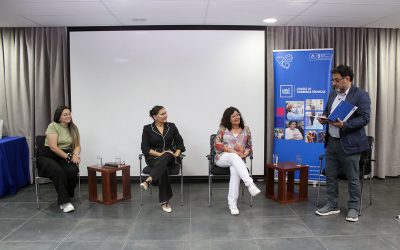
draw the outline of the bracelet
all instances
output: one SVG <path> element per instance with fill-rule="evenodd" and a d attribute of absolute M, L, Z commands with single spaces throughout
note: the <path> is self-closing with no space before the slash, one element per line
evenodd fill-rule
<path fill-rule="evenodd" d="M 73 155 L 71 153 L 67 153 L 67 158 L 66 159 L 67 163 L 71 163 Z"/>

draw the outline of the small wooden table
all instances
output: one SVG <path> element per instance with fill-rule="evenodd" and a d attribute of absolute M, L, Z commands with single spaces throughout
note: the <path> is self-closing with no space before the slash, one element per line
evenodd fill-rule
<path fill-rule="evenodd" d="M 115 203 L 119 201 L 131 198 L 130 177 L 130 165 L 121 165 L 118 167 L 102 167 L 96 166 L 87 166 L 88 173 L 89 201 L 99 202 L 108 205 Z M 116 172 L 122 170 L 122 193 L 117 193 L 117 189 Z M 102 194 L 98 195 L 97 190 L 96 172 L 101 172 L 102 181 Z"/>
<path fill-rule="evenodd" d="M 266 197 L 280 202 L 284 204 L 290 203 L 298 201 L 303 201 L 307 200 L 308 194 L 308 166 L 304 165 L 298 166 L 292 162 L 282 162 L 277 165 L 273 164 L 265 164 Z M 300 171 L 299 193 L 294 191 L 294 172 L 298 170 Z M 278 170 L 278 191 L 277 196 L 274 192 L 274 170 Z M 287 177 L 287 184 L 286 181 L 286 175 Z"/>

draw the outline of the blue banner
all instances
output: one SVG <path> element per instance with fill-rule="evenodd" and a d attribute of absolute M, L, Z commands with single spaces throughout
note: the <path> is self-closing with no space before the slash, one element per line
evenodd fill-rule
<path fill-rule="evenodd" d="M 334 49 L 318 49 L 314 50 L 295 50 L 273 51 L 275 88 L 274 143 L 274 148 L 273 152 L 278 155 L 278 162 L 290 161 L 295 162 L 300 159 L 303 165 L 309 165 L 309 181 L 313 181 L 318 180 L 319 170 L 319 155 L 324 154 L 324 146 L 325 132 L 324 125 L 320 124 L 315 117 L 321 115 L 325 107 L 331 87 L 331 73 Z M 296 173 L 295 178 L 299 178 L 299 173 Z"/>

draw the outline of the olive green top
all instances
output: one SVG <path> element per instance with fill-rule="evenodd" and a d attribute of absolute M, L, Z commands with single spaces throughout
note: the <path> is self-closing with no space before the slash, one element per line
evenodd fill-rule
<path fill-rule="evenodd" d="M 70 149 L 72 142 L 72 138 L 70 134 L 69 129 L 68 127 L 64 127 L 59 123 L 53 122 L 51 123 L 50 123 L 46 131 L 46 135 L 51 134 L 56 134 L 57 136 L 57 146 L 62 149 Z M 47 137 L 46 136 L 45 145 L 45 146 L 49 146 L 48 143 Z"/>

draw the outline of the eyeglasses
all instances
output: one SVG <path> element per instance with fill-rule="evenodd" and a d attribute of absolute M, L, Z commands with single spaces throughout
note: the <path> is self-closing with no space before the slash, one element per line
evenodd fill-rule
<path fill-rule="evenodd" d="M 331 81 L 334 82 L 338 83 L 343 80 L 345 79 L 343 78 L 339 78 L 341 79 L 337 78 L 332 78 Z"/>

